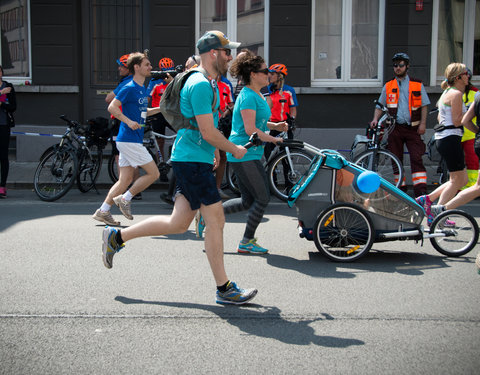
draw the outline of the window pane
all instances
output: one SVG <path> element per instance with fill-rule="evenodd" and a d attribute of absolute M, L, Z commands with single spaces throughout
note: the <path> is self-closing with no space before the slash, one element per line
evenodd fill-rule
<path fill-rule="evenodd" d="M 379 0 L 354 0 L 352 12 L 352 28 L 351 37 L 352 41 L 351 52 L 351 79 L 373 79 L 378 77 L 378 44 Z"/>
<path fill-rule="evenodd" d="M 464 25 L 465 3 L 462 1 L 440 0 L 439 7 L 438 49 L 437 66 L 437 76 L 443 76 L 446 66 L 452 62 L 463 62 L 463 41 Z"/>
<path fill-rule="evenodd" d="M 474 42 L 474 51 L 473 74 L 476 75 L 480 75 L 480 1 L 476 1 L 475 12 L 475 17 L 476 23 L 475 21 Z"/>
<path fill-rule="evenodd" d="M 128 53 L 142 50 L 142 9 L 141 0 L 123 0 L 119 6 L 109 1 L 101 0 L 92 0 L 90 8 L 91 14 L 91 33 L 92 85 L 108 85 L 118 82 L 118 73 L 115 61 L 121 56 Z"/>
<path fill-rule="evenodd" d="M 22 0 L 18 1 L 0 1 L 0 15 L 1 37 L 0 41 L 1 49 L 1 64 L 4 70 L 5 75 L 12 77 L 30 77 L 29 54 L 29 28 L 27 0 Z"/>
<path fill-rule="evenodd" d="M 264 19 L 265 5 L 263 0 L 246 2 L 245 0 L 238 0 L 237 5 L 237 40 L 242 43 L 240 48 L 247 48 L 251 50 L 257 55 L 264 56 Z"/>
<path fill-rule="evenodd" d="M 314 56 L 314 79 L 341 79 L 342 40 L 342 0 L 316 0 L 315 9 L 315 31 Z"/>
<path fill-rule="evenodd" d="M 203 35 L 206 31 L 213 30 L 218 30 L 227 33 L 227 0 L 220 0 L 210 1 L 201 0 L 200 3 L 200 35 Z"/>

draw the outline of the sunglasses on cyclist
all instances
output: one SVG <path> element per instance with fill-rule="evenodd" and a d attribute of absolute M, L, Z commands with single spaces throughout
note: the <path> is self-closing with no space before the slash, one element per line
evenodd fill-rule
<path fill-rule="evenodd" d="M 404 63 L 394 63 L 393 66 L 394 68 L 398 68 L 398 67 L 402 68 L 406 66 L 406 64 Z"/>
<path fill-rule="evenodd" d="M 269 73 L 269 69 L 267 68 L 263 68 L 265 69 L 262 69 L 254 71 L 254 73 L 260 73 L 267 74 Z"/>
<path fill-rule="evenodd" d="M 231 49 L 215 49 L 218 51 L 224 51 L 226 55 L 227 56 L 231 56 Z"/>

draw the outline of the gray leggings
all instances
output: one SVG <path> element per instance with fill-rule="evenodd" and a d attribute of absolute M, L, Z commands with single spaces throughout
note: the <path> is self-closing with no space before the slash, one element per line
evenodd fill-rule
<path fill-rule="evenodd" d="M 223 206 L 225 214 L 235 213 L 249 209 L 246 226 L 242 242 L 246 242 L 254 238 L 255 232 L 263 216 L 270 199 L 270 194 L 266 172 L 260 160 L 252 160 L 254 161 L 234 162 L 230 164 L 237 177 L 237 181 L 241 192 L 241 197 L 232 199 L 225 202 Z"/>

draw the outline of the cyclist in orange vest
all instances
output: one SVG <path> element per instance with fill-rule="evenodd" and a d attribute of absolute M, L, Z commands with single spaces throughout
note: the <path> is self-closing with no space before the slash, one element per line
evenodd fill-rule
<path fill-rule="evenodd" d="M 404 147 L 406 146 L 410 155 L 413 187 L 415 197 L 426 194 L 427 190 L 427 175 L 422 158 L 425 152 L 426 147 L 422 137 L 425 133 L 426 127 L 427 107 L 430 103 L 428 96 L 422 83 L 420 80 L 409 77 L 408 72 L 410 57 L 404 53 L 396 53 L 392 58 L 395 77 L 386 83 L 379 98 L 379 102 L 386 106 L 391 114 L 396 120 L 395 126 L 388 138 L 388 150 L 395 154 L 403 164 Z M 373 119 L 370 126 L 375 128 L 382 113 L 380 109 L 376 108 Z M 405 177 L 401 184 L 401 190 L 407 191 Z"/>

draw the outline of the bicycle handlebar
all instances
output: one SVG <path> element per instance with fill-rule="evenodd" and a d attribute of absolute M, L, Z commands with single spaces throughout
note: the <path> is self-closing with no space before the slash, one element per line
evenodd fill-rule
<path fill-rule="evenodd" d="M 254 146 L 258 146 L 262 144 L 263 143 L 258 136 L 258 135 L 255 131 L 250 137 L 248 143 L 247 143 L 242 147 L 246 147 L 244 148 L 248 149 Z"/>
<path fill-rule="evenodd" d="M 388 112 L 388 110 L 386 106 L 385 106 L 377 100 L 374 100 L 374 104 L 381 110 L 384 112 Z"/>
<path fill-rule="evenodd" d="M 81 123 L 80 125 L 78 122 L 71 120 L 66 117 L 66 115 L 64 115 L 59 116 L 59 117 L 70 125 L 74 127 L 74 128 L 78 128 L 81 127 Z"/>

